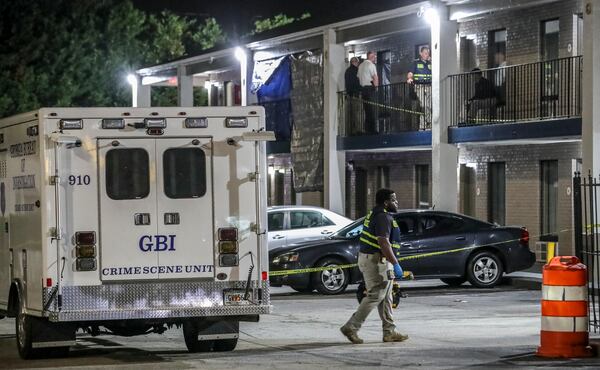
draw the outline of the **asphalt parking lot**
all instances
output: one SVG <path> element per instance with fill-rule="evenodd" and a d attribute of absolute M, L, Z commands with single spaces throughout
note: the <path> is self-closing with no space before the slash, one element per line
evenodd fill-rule
<path fill-rule="evenodd" d="M 351 345 L 339 332 L 339 328 L 356 308 L 355 288 L 342 296 L 326 297 L 316 294 L 299 294 L 285 288 L 273 288 L 274 314 L 263 316 L 260 323 L 241 323 L 240 343 L 234 352 L 190 354 L 186 351 L 181 331 L 173 328 L 162 335 L 155 334 L 129 338 L 108 336 L 90 337 L 78 337 L 78 343 L 68 358 L 21 361 L 16 351 L 13 319 L 0 320 L 0 368 L 66 368 L 73 367 L 91 369 L 157 369 L 174 368 L 230 369 L 235 368 L 262 369 L 359 368 L 373 367 L 458 369 L 471 367 L 500 368 L 559 368 L 574 367 L 596 369 L 600 366 L 600 359 L 551 360 L 535 358 L 534 353 L 539 340 L 539 307 L 540 291 L 503 286 L 492 290 L 475 289 L 470 287 L 450 288 L 436 282 L 405 282 L 408 296 L 394 312 L 398 330 L 411 336 L 407 342 L 392 344 L 382 343 L 380 321 L 374 312 L 359 334 L 366 340 L 364 345 Z"/>

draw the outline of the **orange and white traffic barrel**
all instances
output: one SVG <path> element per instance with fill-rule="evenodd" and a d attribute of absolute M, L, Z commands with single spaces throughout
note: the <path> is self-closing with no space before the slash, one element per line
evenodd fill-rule
<path fill-rule="evenodd" d="M 548 357 L 561 357 L 565 358 L 588 357 L 593 355 L 592 349 L 589 345 L 588 318 L 587 269 L 576 256 L 553 257 L 543 268 L 541 335 L 541 344 L 537 351 L 537 356 Z"/>

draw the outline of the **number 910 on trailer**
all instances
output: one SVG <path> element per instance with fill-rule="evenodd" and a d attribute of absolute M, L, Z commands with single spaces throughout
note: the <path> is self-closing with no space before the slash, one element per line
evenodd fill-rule
<path fill-rule="evenodd" d="M 105 333 L 128 336 L 153 332 L 160 333 L 173 326 L 182 327 L 186 344 L 190 351 L 233 350 L 237 344 L 240 321 L 258 321 L 259 315 L 270 313 L 266 232 L 266 168 L 265 141 L 274 140 L 274 133 L 264 131 L 264 111 L 262 107 L 215 107 L 204 108 L 49 108 L 0 120 L 0 316 L 16 317 L 17 346 L 21 357 L 28 358 L 46 353 L 50 347 L 53 353 L 66 353 L 75 342 L 78 329 L 93 335 Z"/>

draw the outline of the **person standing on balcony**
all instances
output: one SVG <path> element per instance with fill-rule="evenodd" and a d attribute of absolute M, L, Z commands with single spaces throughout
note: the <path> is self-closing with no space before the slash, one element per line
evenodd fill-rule
<path fill-rule="evenodd" d="M 415 109 L 423 113 L 420 120 L 420 129 L 423 130 L 427 128 L 426 126 L 431 123 L 431 109 L 430 105 L 431 97 L 431 69 L 430 48 L 427 46 L 422 46 L 419 51 L 419 58 L 413 62 L 411 70 L 407 73 L 407 83 L 413 86 L 412 92 L 414 100 L 416 100 L 418 104 Z"/>
<path fill-rule="evenodd" d="M 345 117 L 344 121 L 346 125 L 346 131 L 352 135 L 355 134 L 358 128 L 358 121 L 357 117 L 360 112 L 358 99 L 360 98 L 361 85 L 358 76 L 359 59 L 353 56 L 350 60 L 350 65 L 345 72 L 345 88 L 346 92 L 345 97 Z"/>
<path fill-rule="evenodd" d="M 377 111 L 376 100 L 376 92 L 379 85 L 379 80 L 375 63 L 376 63 L 376 54 L 372 51 L 368 51 L 366 60 L 361 63 L 358 68 L 357 75 L 361 88 L 361 92 L 365 114 L 365 130 L 367 134 L 376 134 Z"/>
<path fill-rule="evenodd" d="M 472 98 L 467 101 L 467 123 L 474 123 L 480 110 L 488 110 L 489 116 L 483 119 L 485 121 L 493 121 L 496 117 L 496 107 L 497 105 L 496 90 L 494 85 L 491 81 L 484 77 L 482 71 L 478 68 L 472 69 L 472 77 L 475 81 L 475 92 Z"/>

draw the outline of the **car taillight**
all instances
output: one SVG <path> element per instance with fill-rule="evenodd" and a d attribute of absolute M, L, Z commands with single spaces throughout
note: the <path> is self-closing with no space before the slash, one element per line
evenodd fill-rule
<path fill-rule="evenodd" d="M 529 240 L 530 238 L 528 230 L 526 228 L 522 228 L 521 230 L 521 234 L 520 239 L 519 241 L 521 245 L 528 247 L 529 247 Z"/>

